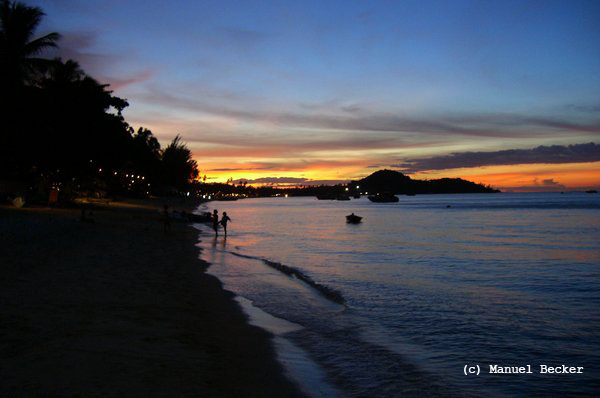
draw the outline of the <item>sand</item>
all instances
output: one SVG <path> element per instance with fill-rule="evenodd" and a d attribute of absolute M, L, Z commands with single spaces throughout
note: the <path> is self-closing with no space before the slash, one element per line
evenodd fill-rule
<path fill-rule="evenodd" d="M 15 208 L 0 207 L 0 396 L 170 396 L 221 397 L 301 397 L 299 389 L 286 378 L 274 355 L 270 334 L 249 324 L 232 295 L 224 290 L 217 279 L 205 273 L 207 264 L 198 259 L 197 231 L 185 223 L 172 221 L 170 233 L 165 234 L 157 206 L 138 203 L 122 205 L 112 203 L 106 210 L 94 210 L 94 223 L 79 222 L 79 210 Z"/>

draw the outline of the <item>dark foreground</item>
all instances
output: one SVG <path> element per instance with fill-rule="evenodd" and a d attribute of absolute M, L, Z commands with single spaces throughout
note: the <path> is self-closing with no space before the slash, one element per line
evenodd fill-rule
<path fill-rule="evenodd" d="M 171 232 L 165 235 L 158 211 L 154 209 L 112 206 L 109 210 L 95 211 L 94 223 L 80 222 L 77 210 L 14 209 L 0 208 L 0 396 L 179 396 L 212 397 L 300 397 L 297 387 L 283 377 L 281 368 L 275 359 L 268 333 L 245 323 L 245 317 L 229 293 L 224 291 L 217 279 L 205 273 L 207 264 L 198 261 L 197 232 L 183 223 L 172 223 Z"/>

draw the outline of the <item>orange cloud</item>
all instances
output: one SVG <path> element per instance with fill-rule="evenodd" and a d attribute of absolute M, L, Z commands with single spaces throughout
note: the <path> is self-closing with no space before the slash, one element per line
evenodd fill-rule
<path fill-rule="evenodd" d="M 414 174 L 414 178 L 427 178 L 460 177 L 472 181 L 492 186 L 502 190 L 524 191 L 541 190 L 585 189 L 600 186 L 600 162 L 592 162 L 588 163 L 554 164 L 537 164 L 483 167 L 479 168 L 466 168 Z"/>

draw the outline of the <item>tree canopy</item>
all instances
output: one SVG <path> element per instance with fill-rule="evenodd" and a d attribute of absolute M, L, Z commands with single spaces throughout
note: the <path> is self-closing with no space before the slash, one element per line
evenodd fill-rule
<path fill-rule="evenodd" d="M 180 135 L 177 135 L 168 147 L 164 150 L 162 158 L 162 166 L 164 182 L 171 185 L 179 190 L 183 190 L 188 184 L 190 180 L 195 180 L 198 176 L 197 162 L 192 159 L 191 151 L 182 143 Z"/>
<path fill-rule="evenodd" d="M 51 33 L 36 38 L 35 32 L 45 14 L 37 7 L 30 7 L 19 2 L 0 0 L 0 78 L 2 82 L 1 122 L 0 178 L 26 181 L 35 185 L 63 184 L 71 186 L 73 190 L 98 189 L 122 193 L 147 194 L 164 186 L 184 192 L 198 174 L 197 164 L 179 135 L 162 151 L 160 143 L 150 130 L 140 127 L 136 132 L 125 120 L 122 113 L 129 104 L 126 100 L 115 96 L 106 84 L 102 84 L 87 74 L 75 60 L 47 59 L 39 57 L 45 49 L 58 46 L 59 33 Z"/>
<path fill-rule="evenodd" d="M 0 0 L 0 72 L 4 88 L 30 83 L 36 79 L 37 75 L 49 65 L 51 61 L 37 57 L 43 50 L 49 47 L 55 47 L 60 35 L 54 32 L 34 39 L 35 31 L 45 14 L 37 7 L 30 7 L 18 2 L 11 2 L 7 0 Z"/>

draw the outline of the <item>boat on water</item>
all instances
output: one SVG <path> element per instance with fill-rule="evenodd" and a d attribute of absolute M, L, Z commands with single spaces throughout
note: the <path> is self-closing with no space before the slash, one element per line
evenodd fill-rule
<path fill-rule="evenodd" d="M 336 200 L 341 201 L 348 201 L 350 200 L 350 196 L 346 194 L 339 194 L 338 196 L 337 194 Z"/>
<path fill-rule="evenodd" d="M 380 194 L 372 195 L 368 196 L 368 199 L 373 202 L 378 203 L 386 203 L 397 202 L 400 200 L 395 195 L 391 194 L 382 193 Z"/>
<path fill-rule="evenodd" d="M 354 213 L 351 214 L 346 216 L 346 219 L 347 223 L 356 224 L 360 223 L 362 221 L 362 217 L 354 214 Z"/>
<path fill-rule="evenodd" d="M 588 190 L 584 192 L 592 194 L 594 193 L 598 193 L 598 191 L 596 190 Z"/>
<path fill-rule="evenodd" d="M 353 195 L 353 198 L 358 199 L 362 198 L 360 197 L 362 196 L 358 193 L 357 193 Z"/>
<path fill-rule="evenodd" d="M 193 222 L 199 222 L 197 223 L 203 222 L 203 223 L 212 221 L 212 214 L 209 212 L 204 212 L 200 214 L 196 214 L 190 213 L 183 211 L 173 211 L 170 215 L 174 218 L 186 221 Z"/>
<path fill-rule="evenodd" d="M 332 194 L 318 194 L 316 196 L 318 200 L 334 200 L 336 199 L 336 195 Z"/>

